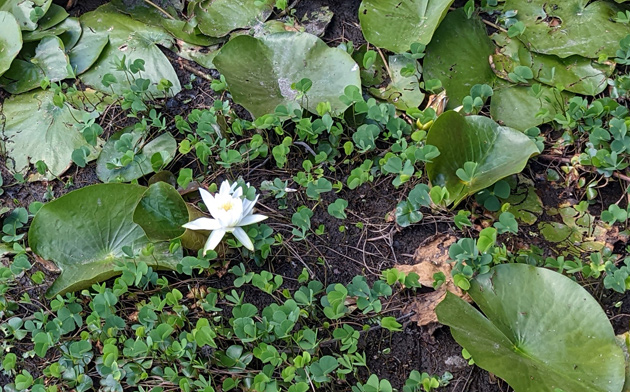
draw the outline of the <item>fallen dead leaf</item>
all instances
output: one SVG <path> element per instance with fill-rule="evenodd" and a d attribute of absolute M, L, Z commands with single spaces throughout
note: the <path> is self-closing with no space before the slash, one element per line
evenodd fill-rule
<path fill-rule="evenodd" d="M 432 287 L 434 274 L 440 272 L 445 275 L 446 281 L 437 290 L 427 293 L 419 294 L 409 303 L 404 308 L 403 313 L 413 312 L 415 314 L 410 318 L 420 326 L 428 326 L 430 335 L 439 325 L 435 308 L 443 299 L 446 295 L 447 290 L 470 302 L 470 297 L 453 283 L 451 275 L 452 265 L 449 261 L 448 249 L 457 239 L 456 237 L 448 234 L 439 234 L 428 238 L 422 242 L 414 254 L 415 265 L 399 265 L 395 268 L 406 274 L 413 272 L 419 276 L 419 282 L 426 287 Z"/>
<path fill-rule="evenodd" d="M 53 273 L 60 273 L 61 271 L 54 263 L 48 260 L 46 260 L 42 258 L 36 254 L 33 253 L 33 256 L 36 261 L 46 270 Z"/>

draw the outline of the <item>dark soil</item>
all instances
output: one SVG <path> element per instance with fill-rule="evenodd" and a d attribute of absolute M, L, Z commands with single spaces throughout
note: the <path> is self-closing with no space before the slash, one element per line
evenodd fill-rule
<path fill-rule="evenodd" d="M 325 283 L 349 283 L 355 275 L 364 275 L 371 281 L 377 279 L 380 271 L 398 264 L 412 264 L 412 255 L 423 240 L 435 234 L 450 231 L 449 227 L 440 216 L 426 216 L 422 223 L 401 230 L 392 222 L 387 221 L 387 216 L 411 188 L 394 189 L 390 179 L 378 179 L 372 184 L 363 186 L 353 191 L 345 189 L 339 194 L 327 193 L 312 218 L 313 228 L 323 224 L 326 228 L 324 236 L 310 236 L 306 242 L 292 242 L 287 219 L 302 203 L 313 208 L 314 202 L 300 199 L 300 194 L 289 194 L 287 210 L 280 210 L 275 198 L 267 198 L 259 201 L 259 210 L 271 217 L 269 225 L 287 240 L 272 258 L 274 264 L 265 266 L 285 278 L 285 288 L 297 287 L 296 279 L 304 267 L 313 272 L 312 277 Z M 409 321 L 403 321 L 403 332 L 392 333 L 382 329 L 373 329 L 362 334 L 359 350 L 366 350 L 369 371 L 391 381 L 394 388 L 401 389 L 411 370 L 440 375 L 448 370 L 454 377 L 450 385 L 439 390 L 463 392 L 502 392 L 511 390 L 506 384 L 477 367 L 468 365 L 461 355 L 461 348 L 452 338 L 447 328 L 438 328 L 433 334 Z M 4 162 L 0 161 L 0 170 L 6 184 L 4 198 L 9 207 L 25 206 L 34 201 L 44 201 L 48 186 L 56 197 L 75 189 L 98 182 L 92 164 L 83 169 L 72 168 L 62 179 L 71 185 L 58 182 L 11 185 Z M 357 16 L 360 0 L 315 0 L 298 2 L 296 17 L 323 6 L 328 6 L 335 14 L 323 38 L 331 45 L 352 41 L 356 46 L 364 43 Z M 163 103 L 166 116 L 185 115 L 194 108 L 211 106 L 217 97 L 210 88 L 210 81 L 198 76 L 191 90 L 186 90 Z M 579 193 L 553 187 L 543 179 L 548 163 L 531 163 L 529 175 L 534 181 L 545 206 L 557 206 L 562 200 L 581 199 Z M 258 188 L 262 181 L 275 178 L 289 179 L 299 168 L 280 170 L 270 161 L 256 160 L 239 172 L 230 173 L 230 179 L 241 175 Z M 630 314 L 630 302 L 625 296 L 607 293 L 598 295 L 618 333 L 627 331 Z M 222 277 L 197 276 L 185 282 L 176 282 L 182 278 L 174 275 L 168 279 L 184 291 L 194 287 L 209 286 L 225 289 L 233 284 L 233 275 L 227 274 Z M 172 61 L 182 84 L 188 83 L 191 72 L 217 78 L 217 74 L 165 51 Z M 339 231 L 340 221 L 326 213 L 326 206 L 338 197 L 348 200 L 348 219 L 344 221 L 345 231 Z M 617 184 L 601 189 L 599 203 L 606 206 L 623 195 Z M 82 0 L 70 12 L 76 16 L 95 9 L 106 1 L 100 0 Z M 245 299 L 260 308 L 269 304 L 272 299 L 252 290 L 245 289 Z M 395 317 L 403 316 L 400 310 L 410 298 L 406 295 L 394 297 L 387 307 Z M 103 127 L 118 127 L 123 115 L 115 110 L 102 119 Z M 332 179 L 344 180 L 349 171 L 340 166 L 336 173 L 326 173 Z M 226 172 L 217 172 L 203 182 L 210 183 L 228 177 Z M 306 151 L 294 151 L 290 162 L 302 162 Z M 244 262 L 235 255 L 228 255 L 232 265 Z M 31 293 L 32 298 L 40 295 L 46 287 L 40 287 Z M 174 172 L 187 162 L 175 162 Z M 32 373 L 35 377 L 40 372 L 33 363 Z M 55 276 L 44 270 L 51 282 Z M 0 374 L 0 384 L 9 383 Z M 260 270 L 251 262 L 248 268 Z M 603 292 L 598 286 L 592 292 Z M 5 98 L 0 89 L 0 102 Z M 613 307 L 620 301 L 621 307 Z"/>

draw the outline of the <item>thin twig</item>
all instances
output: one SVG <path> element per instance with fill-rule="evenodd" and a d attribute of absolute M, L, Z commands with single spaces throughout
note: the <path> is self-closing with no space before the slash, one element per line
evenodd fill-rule
<path fill-rule="evenodd" d="M 186 70 L 208 81 L 213 81 L 214 79 L 209 75 L 204 73 L 185 63 L 181 61 L 179 61 L 180 66 Z"/>
<path fill-rule="evenodd" d="M 176 20 L 176 18 L 175 18 L 162 8 L 150 0 L 144 0 L 146 3 L 152 6 L 158 10 L 162 13 L 168 18 L 172 20 Z"/>
<path fill-rule="evenodd" d="M 391 80 L 393 80 L 391 71 L 388 64 L 387 60 L 386 60 L 384 55 L 380 48 L 376 47 L 376 48 L 382 59 L 386 70 Z"/>

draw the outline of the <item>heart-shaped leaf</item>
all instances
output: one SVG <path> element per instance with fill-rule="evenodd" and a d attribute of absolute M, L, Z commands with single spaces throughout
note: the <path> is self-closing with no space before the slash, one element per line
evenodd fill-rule
<path fill-rule="evenodd" d="M 256 117 L 273 112 L 277 105 L 287 105 L 296 101 L 311 112 L 316 113 L 316 108 L 319 102 L 330 102 L 333 112 L 338 115 L 348 107 L 338 99 L 344 94 L 345 87 L 352 85 L 360 89 L 360 80 L 359 67 L 347 53 L 337 48 L 331 48 L 316 36 L 306 33 L 285 32 L 272 34 L 257 38 L 243 35 L 235 38 L 226 43 L 215 58 L 214 63 L 217 68 L 225 77 L 234 101 L 242 105 Z M 300 99 L 297 91 L 290 86 L 306 78 L 312 81 L 312 87 Z"/>
<path fill-rule="evenodd" d="M 17 21 L 11 13 L 4 11 L 0 11 L 0 25 L 3 29 L 0 29 L 0 76 L 9 69 L 12 62 L 18 54 L 22 46 L 22 37 L 21 30 Z"/>
<path fill-rule="evenodd" d="M 563 59 L 553 55 L 547 55 L 530 52 L 522 42 L 517 39 L 511 39 L 505 34 L 496 34 L 492 37 L 501 48 L 496 54 L 492 55 L 493 69 L 496 75 L 506 80 L 510 80 L 508 76 L 517 66 L 525 66 L 533 71 L 533 80 L 555 87 L 560 85 L 564 90 L 583 95 L 596 95 L 602 92 L 607 86 L 607 80 L 614 69 L 614 64 L 600 64 L 590 59 L 579 56 L 571 56 Z"/>
<path fill-rule="evenodd" d="M 506 0 L 504 9 L 517 11 L 517 18 L 525 24 L 526 28 L 523 34 L 519 38 L 533 51 L 545 54 L 551 54 L 563 58 L 575 55 L 589 58 L 608 57 L 614 57 L 620 40 L 627 35 L 629 30 L 626 24 L 614 22 L 613 17 L 626 9 L 622 6 L 606 1 L 568 0 L 557 1 L 539 0 Z"/>
<path fill-rule="evenodd" d="M 141 186 L 126 184 L 97 184 L 71 192 L 43 206 L 36 215 L 31 224 L 28 235 L 28 240 L 33 252 L 45 259 L 55 262 L 62 272 L 47 292 L 48 297 L 89 287 L 94 283 L 105 280 L 119 274 L 114 268 L 116 261 L 131 260 L 126 253 L 133 252 L 135 261 L 143 261 L 152 267 L 162 269 L 175 269 L 180 256 L 169 253 L 167 243 L 157 243 L 153 254 L 145 255 L 140 252 L 149 242 L 141 227 L 132 221 L 133 211 L 147 189 Z"/>
<path fill-rule="evenodd" d="M 145 70 L 136 76 L 152 81 L 149 91 L 153 96 L 161 96 L 165 94 L 155 88 L 162 78 L 172 82 L 171 93 L 176 94 L 182 89 L 176 73 L 168 59 L 157 45 L 169 48 L 173 46 L 173 39 L 164 29 L 137 21 L 128 16 L 121 13 L 111 4 L 105 4 L 96 10 L 82 15 L 80 19 L 83 30 L 90 30 L 95 33 L 109 38 L 109 42 L 96 64 L 80 77 L 82 81 L 100 91 L 109 92 L 113 89 L 118 95 L 129 86 L 127 74 L 121 70 L 117 70 L 115 63 L 124 58 L 128 64 L 138 59 L 144 60 Z M 118 81 L 107 88 L 101 83 L 105 74 L 112 74 Z M 98 45 L 92 49 L 98 51 Z"/>
<path fill-rule="evenodd" d="M 72 164 L 71 157 L 73 151 L 82 147 L 86 147 L 91 151 L 90 160 L 95 158 L 96 150 L 88 144 L 77 128 L 77 119 L 83 119 L 84 111 L 76 108 L 69 102 L 60 108 L 53 103 L 54 93 L 50 90 L 37 90 L 33 92 L 10 97 L 3 103 L 3 113 L 6 118 L 6 122 L 1 132 L 0 148 L 9 156 L 6 163 L 10 171 L 26 174 L 29 167 L 39 161 L 45 162 L 49 170 L 44 178 L 50 179 L 60 175 Z M 93 112 L 91 116 L 97 116 L 98 112 Z"/>
<path fill-rule="evenodd" d="M 530 156 L 539 153 L 535 143 L 522 133 L 511 128 L 501 126 L 489 118 L 481 116 L 469 116 L 465 117 L 454 111 L 448 111 L 439 116 L 431 128 L 427 137 L 427 143 L 438 148 L 441 154 L 426 165 L 426 170 L 432 185 L 445 186 L 450 195 L 447 201 L 456 205 L 466 197 L 493 184 L 504 177 L 517 173 L 523 170 Z M 457 174 L 458 170 L 465 168 L 468 162 L 476 164 L 470 179 L 462 180 Z"/>
<path fill-rule="evenodd" d="M 453 336 L 471 355 L 477 365 L 502 378 L 517 392 L 554 392 L 558 390 L 589 392 L 620 392 L 625 381 L 625 356 L 616 342 L 613 329 L 605 313 L 595 299 L 581 286 L 567 277 L 553 271 L 522 264 L 503 264 L 493 268 L 490 273 L 479 276 L 472 280 L 469 294 L 484 314 L 453 294 L 448 293 L 444 301 L 438 305 L 436 311 L 440 322 L 450 327 Z"/>
<path fill-rule="evenodd" d="M 206 0 L 197 3 L 195 7 L 195 16 L 198 23 L 198 26 L 202 33 L 212 37 L 222 37 L 234 30 L 252 27 L 263 23 L 268 18 L 272 11 L 272 7 L 268 6 L 268 2 L 252 0 Z"/>
<path fill-rule="evenodd" d="M 428 44 L 438 26 L 447 13 L 454 0 L 363 0 L 359 9 L 359 18 L 362 30 L 367 41 L 376 46 L 390 50 L 396 53 L 408 52 L 413 43 Z"/>
<path fill-rule="evenodd" d="M 477 84 L 485 84 L 492 85 L 495 77 L 488 60 L 489 56 L 494 53 L 495 47 L 491 40 L 487 35 L 485 27 L 478 15 L 468 19 L 462 8 L 448 14 L 436 32 L 431 42 L 427 47 L 424 62 L 424 80 L 439 79 L 444 87 L 449 98 L 447 108 L 451 109 L 460 106 L 464 97 L 468 96 L 472 87 Z"/>

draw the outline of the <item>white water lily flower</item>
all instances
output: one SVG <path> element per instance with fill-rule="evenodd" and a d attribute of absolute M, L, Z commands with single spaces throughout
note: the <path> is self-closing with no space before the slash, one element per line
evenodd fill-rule
<path fill-rule="evenodd" d="M 226 179 L 221 185 L 218 193 L 214 196 L 204 189 L 199 189 L 201 196 L 211 215 L 214 219 L 202 217 L 183 225 L 184 228 L 194 230 L 203 230 L 212 231 L 203 249 L 204 255 L 209 250 L 213 250 L 219 243 L 226 233 L 230 232 L 248 249 L 254 251 L 254 246 L 249 236 L 241 227 L 264 221 L 268 217 L 260 214 L 252 214 L 253 208 L 258 199 L 258 194 L 253 202 L 242 197 L 242 188 L 237 188 L 237 183 L 230 185 Z"/>

